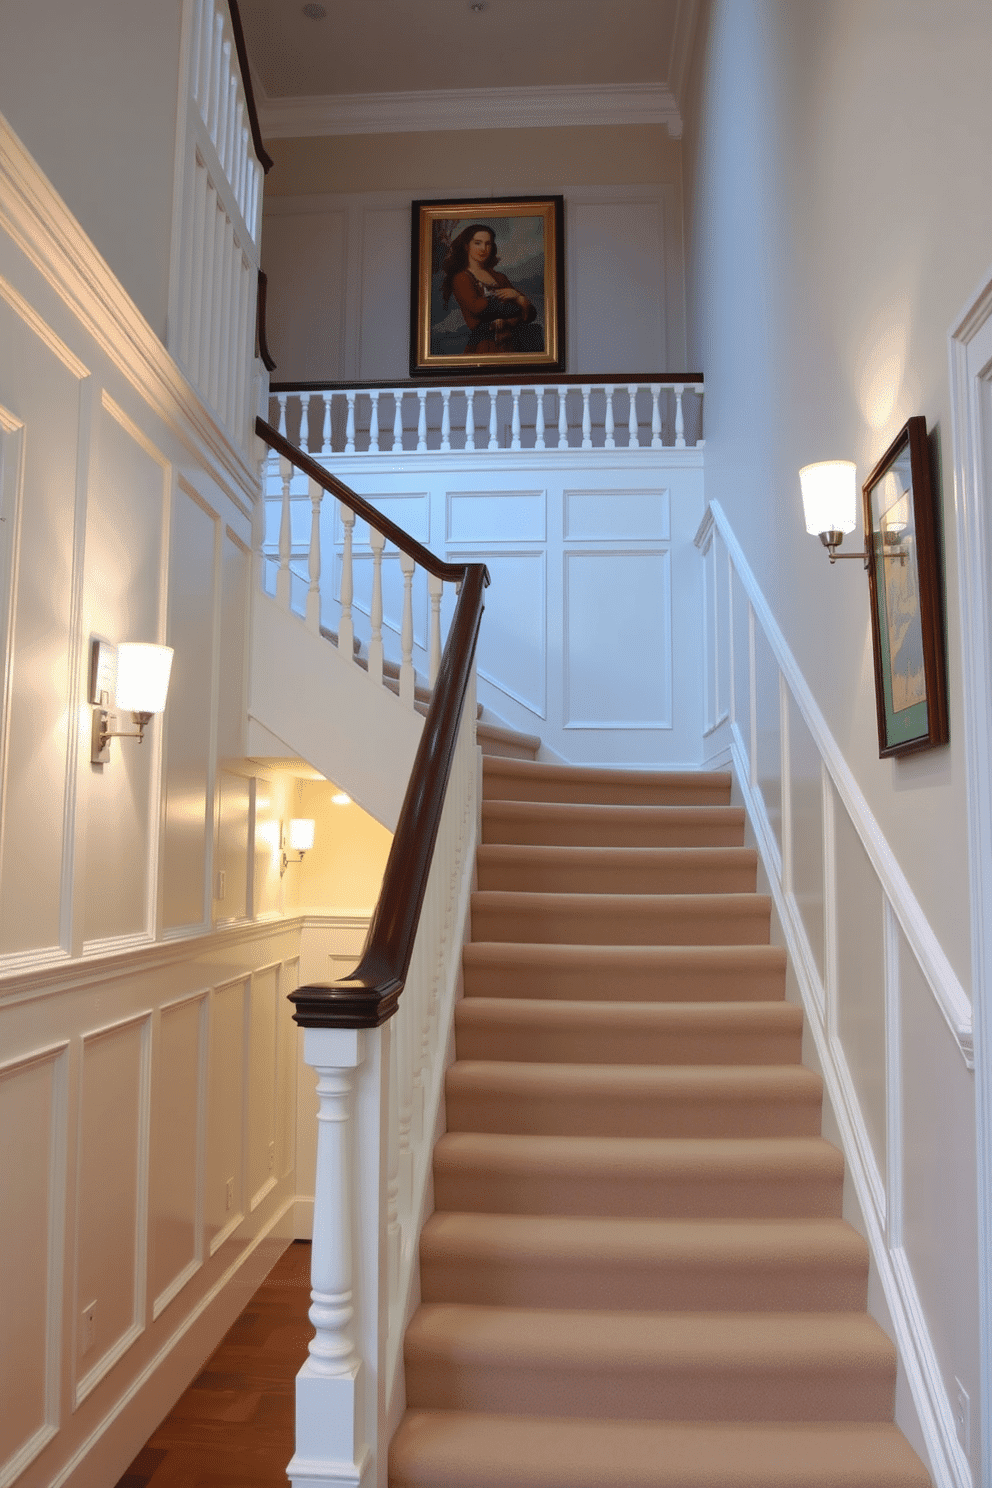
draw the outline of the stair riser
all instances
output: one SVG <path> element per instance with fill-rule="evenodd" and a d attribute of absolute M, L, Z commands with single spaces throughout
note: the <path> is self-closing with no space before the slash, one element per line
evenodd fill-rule
<path fill-rule="evenodd" d="M 690 906 L 654 900 L 646 904 L 630 901 L 607 907 L 564 902 L 531 906 L 517 905 L 505 907 L 478 893 L 472 896 L 472 940 L 540 944 L 601 945 L 742 945 L 767 944 L 771 912 L 766 901 L 758 896 L 728 906 L 715 894 L 712 904 L 698 902 Z"/>
<path fill-rule="evenodd" d="M 410 1409 L 467 1410 L 587 1418 L 675 1420 L 880 1421 L 892 1418 L 896 1370 L 893 1359 L 866 1364 L 855 1355 L 818 1368 L 815 1356 L 789 1360 L 777 1368 L 734 1357 L 705 1364 L 676 1357 L 666 1361 L 641 1361 L 623 1357 L 571 1367 L 559 1360 L 549 1360 L 544 1367 L 509 1362 L 437 1357 L 408 1345 L 406 1364 L 407 1404 Z"/>
<path fill-rule="evenodd" d="M 753 861 L 714 866 L 692 864 L 682 867 L 678 862 L 652 868 L 597 866 L 556 867 L 550 865 L 488 862 L 481 853 L 478 869 L 478 887 L 480 891 L 493 890 L 517 892 L 593 894 L 630 894 L 637 895 L 754 893 L 756 884 L 756 869 Z"/>
<path fill-rule="evenodd" d="M 491 1096 L 449 1090 L 446 1102 L 449 1131 L 545 1135 L 665 1137 L 763 1137 L 820 1135 L 821 1098 L 768 1101 L 761 1099 L 687 1099 L 679 1090 L 663 1097 L 642 1096 L 634 1106 L 625 1096 L 608 1097 L 514 1096 L 512 1101 L 496 1091 Z"/>
<path fill-rule="evenodd" d="M 586 969 L 572 965 L 548 963 L 512 966 L 495 956 L 490 960 L 478 955 L 464 958 L 464 996 L 588 1001 L 619 1000 L 634 1002 L 744 1002 L 781 1000 L 785 992 L 785 966 L 770 969 L 710 970 L 699 968 L 697 964 L 682 968 L 652 968 Z"/>
<path fill-rule="evenodd" d="M 747 1265 L 684 1254 L 677 1263 L 666 1257 L 663 1263 L 651 1256 L 619 1263 L 616 1258 L 554 1254 L 544 1257 L 523 1253 L 515 1257 L 468 1257 L 453 1249 L 425 1244 L 421 1250 L 421 1288 L 423 1303 L 455 1303 L 485 1306 L 687 1312 L 738 1311 L 863 1311 L 867 1300 L 867 1261 L 851 1264 L 833 1257 L 790 1264 Z"/>
<path fill-rule="evenodd" d="M 494 772 L 485 771 L 483 794 L 485 800 L 533 801 L 547 803 L 615 805 L 620 806 L 721 806 L 729 804 L 729 787 L 716 786 L 711 788 L 692 783 L 684 785 L 639 784 L 635 782 L 586 783 L 539 779 L 533 781 L 514 776 L 502 776 Z"/>
<path fill-rule="evenodd" d="M 436 1162 L 433 1175 L 436 1209 L 457 1212 L 661 1218 L 813 1218 L 840 1217 L 842 1206 L 842 1180 L 815 1176 L 781 1181 L 747 1178 L 737 1182 L 730 1180 L 674 1179 L 667 1174 L 626 1176 L 607 1173 L 576 1178 L 553 1171 L 507 1174 L 491 1168 L 476 1166 L 463 1170 L 450 1169 Z"/>
<path fill-rule="evenodd" d="M 698 808 L 698 816 L 685 810 L 668 821 L 653 812 L 643 820 L 631 819 L 630 813 L 618 813 L 600 819 L 581 814 L 583 808 L 558 807 L 557 812 L 527 813 L 511 803 L 485 802 L 482 816 L 482 841 L 484 845 L 515 845 L 579 847 L 701 848 L 742 846 L 744 840 L 743 815 L 733 808 Z"/>
<path fill-rule="evenodd" d="M 760 1065 L 800 1063 L 802 1034 L 788 1030 L 778 1034 L 762 1031 L 749 1035 L 740 1031 L 695 1033 L 588 1029 L 478 1028 L 459 1028 L 456 1039 L 457 1058 L 488 1061 L 588 1063 L 645 1065 L 659 1064 L 690 1065 Z"/>

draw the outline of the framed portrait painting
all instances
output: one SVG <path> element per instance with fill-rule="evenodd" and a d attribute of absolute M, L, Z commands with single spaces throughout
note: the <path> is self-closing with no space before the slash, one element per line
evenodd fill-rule
<path fill-rule="evenodd" d="M 563 200 L 562 196 L 418 201 L 412 203 L 412 260 L 410 374 L 447 376 L 565 370 L 563 267 Z"/>
<path fill-rule="evenodd" d="M 871 599 L 871 617 L 880 758 L 924 749 L 948 742 L 948 720 L 938 520 L 931 480 L 925 417 L 911 418 L 873 469 L 862 488 Z"/>

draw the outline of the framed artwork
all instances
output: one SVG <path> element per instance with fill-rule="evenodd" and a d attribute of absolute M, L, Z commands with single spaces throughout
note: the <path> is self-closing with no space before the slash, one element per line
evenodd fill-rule
<path fill-rule="evenodd" d="M 417 201 L 412 203 L 412 259 L 410 376 L 565 370 L 564 311 L 563 196 Z"/>
<path fill-rule="evenodd" d="M 911 417 L 872 471 L 862 488 L 870 590 L 875 683 L 880 758 L 915 751 L 948 742 L 945 654 L 937 513 L 931 482 L 925 417 Z"/>

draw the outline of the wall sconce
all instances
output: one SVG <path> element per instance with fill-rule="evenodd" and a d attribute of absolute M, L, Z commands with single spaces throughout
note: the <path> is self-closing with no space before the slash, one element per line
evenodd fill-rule
<path fill-rule="evenodd" d="M 283 876 L 290 862 L 297 863 L 302 862 L 305 853 L 313 847 L 315 836 L 315 821 L 311 819 L 290 819 L 287 832 L 282 832 L 282 845 L 283 849 L 281 858 L 280 877 Z M 287 856 L 287 850 L 298 853 L 298 857 L 291 859 Z"/>
<path fill-rule="evenodd" d="M 866 549 L 859 553 L 841 553 L 837 551 L 845 534 L 854 530 L 857 524 L 856 507 L 856 465 L 850 461 L 828 461 L 806 465 L 799 472 L 807 533 L 819 536 L 821 542 L 827 549 L 831 565 L 838 559 L 861 559 L 866 569 L 870 566 Z"/>
<path fill-rule="evenodd" d="M 91 746 L 91 763 L 106 764 L 110 759 L 109 741 L 113 738 L 135 738 L 141 743 L 145 728 L 154 714 L 164 712 L 174 654 L 172 648 L 147 643 L 123 643 L 116 648 L 106 642 L 95 639 L 91 643 L 90 702 L 94 709 Z M 113 692 L 117 709 L 130 711 L 136 729 L 128 731 L 111 728 L 110 699 Z"/>

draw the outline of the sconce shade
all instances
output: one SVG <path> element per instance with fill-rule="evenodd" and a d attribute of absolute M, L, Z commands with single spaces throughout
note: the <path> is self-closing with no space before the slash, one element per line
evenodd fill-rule
<path fill-rule="evenodd" d="M 118 708 L 136 713 L 154 714 L 162 712 L 165 707 L 173 657 L 173 648 L 144 643 L 121 643 L 117 649 L 117 670 L 116 701 Z"/>
<path fill-rule="evenodd" d="M 311 819 L 291 819 L 289 825 L 289 847 L 291 851 L 305 852 L 313 848 L 315 833 L 315 822 Z"/>
<path fill-rule="evenodd" d="M 853 531 L 857 524 L 856 505 L 856 465 L 850 461 L 826 461 L 805 466 L 799 472 L 807 533 L 814 535 L 829 531 L 845 533 Z"/>

